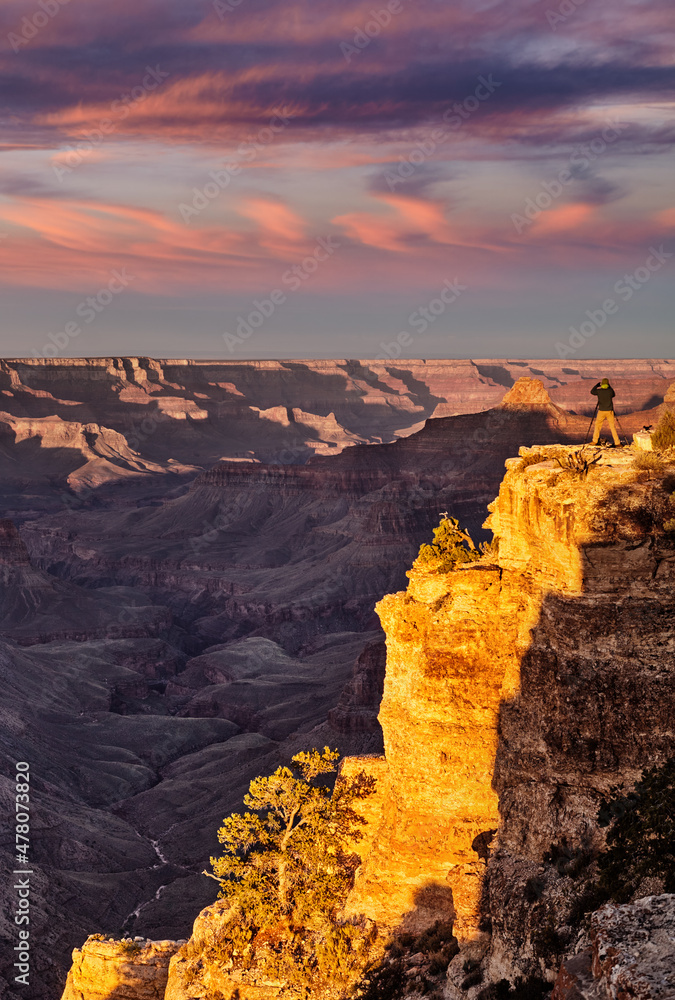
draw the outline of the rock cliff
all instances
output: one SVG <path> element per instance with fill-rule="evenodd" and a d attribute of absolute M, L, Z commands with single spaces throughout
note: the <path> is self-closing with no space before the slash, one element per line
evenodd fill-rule
<path fill-rule="evenodd" d="M 133 940 L 122 941 L 100 940 L 94 936 L 88 939 L 81 949 L 74 949 L 73 962 L 62 1000 L 112 1000 L 163 1000 L 168 976 L 169 962 L 172 956 L 184 942 Z"/>
<path fill-rule="evenodd" d="M 303 463 L 315 455 L 334 455 L 355 444 L 389 442 L 419 430 L 427 418 L 489 410 L 521 376 L 536 377 L 548 388 L 557 406 L 583 414 L 592 409 L 588 390 L 601 374 L 609 375 L 617 390 L 620 413 L 656 407 L 675 378 L 675 362 L 664 360 L 575 361 L 572 367 L 560 361 L 409 360 L 396 362 L 339 360 L 313 361 L 219 361 L 160 360 L 144 357 L 0 360 L 0 495 L 8 512 L 53 508 L 53 493 L 58 485 L 62 499 L 71 502 L 111 488 L 138 495 L 187 480 L 222 459 L 260 462 Z"/>
<path fill-rule="evenodd" d="M 665 894 L 642 898 L 634 903 L 620 906 L 606 905 L 592 915 L 590 922 L 591 948 L 563 961 L 550 1000 L 670 1000 L 675 994 L 675 895 Z"/>
<path fill-rule="evenodd" d="M 498 488 L 506 456 L 514 455 L 517 441 L 582 441 L 589 419 L 565 412 L 547 375 L 550 396 L 540 382 L 516 377 L 531 370 L 525 363 L 505 363 L 503 371 L 469 362 L 471 407 L 512 387 L 502 404 L 482 412 L 431 420 L 420 431 L 385 445 L 355 445 L 358 421 L 374 413 L 370 441 L 390 404 L 379 382 L 426 399 L 421 413 L 439 411 L 407 370 L 349 368 L 350 390 L 340 418 L 355 437 L 342 454 L 316 454 L 305 464 L 288 467 L 245 459 L 223 462 L 178 489 L 167 475 L 161 493 L 121 493 L 114 501 L 102 487 L 78 497 L 58 517 L 17 518 L 22 535 L 6 524 L 0 546 L 0 605 L 13 632 L 0 644 L 4 774 L 10 774 L 17 743 L 36 768 L 36 863 L 42 868 L 36 928 L 49 947 L 36 958 L 36 1000 L 49 994 L 73 946 L 93 931 L 183 937 L 195 913 L 213 897 L 208 881 L 200 876 L 223 815 L 241 806 L 242 793 L 253 775 L 268 772 L 311 743 L 365 756 L 378 751 L 382 734 L 375 717 L 383 678 L 374 600 L 405 585 L 405 571 L 444 507 L 476 531 Z M 421 643 L 415 638 L 399 655 L 392 646 L 387 754 L 402 767 L 400 777 L 386 759 L 365 764 L 378 771 L 378 799 L 372 803 L 372 859 L 365 859 L 351 905 L 380 907 L 382 923 L 402 921 L 415 928 L 458 907 L 457 933 L 486 943 L 491 918 L 494 925 L 494 970 L 500 970 L 499 938 L 524 941 L 522 972 L 541 968 L 536 922 L 562 910 L 548 898 L 573 895 L 531 844 L 505 852 L 502 867 L 496 866 L 496 840 L 489 858 L 489 833 L 500 823 L 497 793 L 513 803 L 507 828 L 517 839 L 538 759 L 508 721 L 512 675 L 520 670 L 529 648 L 528 622 L 540 626 L 549 595 L 573 595 L 584 566 L 573 568 L 578 545 L 558 538 L 557 520 L 537 515 L 538 506 L 555 494 L 557 467 L 544 449 L 530 476 L 550 476 L 539 497 L 506 502 L 495 515 L 504 521 L 503 565 L 486 563 L 457 577 L 457 623 L 442 607 L 437 620 L 458 632 L 437 658 L 431 620 L 425 621 L 429 580 L 410 579 L 411 615 L 419 605 L 412 633 L 420 625 L 446 682 L 429 680 L 425 694 L 404 673 Z M 116 407 L 118 389 L 126 395 L 116 414 L 121 420 L 127 407 L 173 406 L 172 440 L 177 458 L 190 455 L 190 441 L 206 453 L 227 425 L 225 418 L 215 429 L 189 406 L 178 374 L 191 376 L 194 406 L 214 415 L 206 377 L 218 367 L 123 365 L 100 379 L 101 365 L 77 369 L 78 411 L 69 414 L 88 426 L 98 405 Z M 346 368 L 291 370 L 294 383 L 281 380 L 280 367 L 238 368 L 226 392 L 248 392 L 260 411 L 274 410 L 284 434 L 313 409 L 298 405 L 297 385 L 313 386 L 317 408 L 321 391 Z M 434 855 L 436 802 L 410 761 L 415 759 L 437 781 L 448 839 L 430 876 L 410 861 L 410 842 L 417 836 L 421 857 Z M 21 401 L 53 412 L 53 399 L 72 393 L 75 378 L 57 366 L 51 399 L 40 381 L 46 373 L 25 366 Z M 542 869 L 545 890 L 530 927 L 522 923 L 533 908 L 517 902 L 527 864 L 527 881 Z M 19 442 L 26 457 L 72 459 L 72 449 L 40 448 L 38 435 Z M 388 843 L 401 865 L 402 880 L 387 903 L 387 864 L 377 867 Z M 668 386 L 668 363 L 641 371 L 658 401 Z M 546 790 L 562 782 L 563 811 L 569 774 L 546 759 Z M 486 872 L 512 903 L 492 917 Z M 541 703 L 523 698 L 522 725 L 540 725 Z M 154 460 L 168 461 L 159 429 L 146 424 Z M 429 822 L 406 829 L 406 797 Z M 144 626 L 103 640 L 109 621 Z M 391 647 L 398 630 L 408 628 L 391 605 Z M 406 722 L 397 734 L 396 698 L 408 698 L 401 718 Z M 613 456 L 615 473 L 639 478 Z M 597 695 L 612 703 L 612 680 Z M 452 378 L 460 377 L 442 366 L 449 398 Z M 519 777 L 509 753 L 530 771 Z M 271 457 L 284 438 L 268 437 Z M 514 538 L 529 516 L 529 537 Z M 501 594 L 496 607 L 485 610 L 489 595 Z M 466 675 L 451 679 L 462 656 Z M 657 485 L 646 471 L 637 486 Z M 481 669 L 473 681 L 472 647 Z M 416 732 L 415 712 L 429 715 Z M 588 379 L 569 375 L 587 393 Z M 565 739 L 565 721 L 550 740 Z M 623 566 L 614 567 L 620 595 Z M 483 617 L 497 635 L 480 631 Z M 644 413 L 625 418 L 642 426 Z"/>
<path fill-rule="evenodd" d="M 382 599 L 377 609 L 387 636 L 387 665 L 381 713 L 389 782 L 369 854 L 364 856 L 348 906 L 391 927 L 418 927 L 446 914 L 454 917 L 457 936 L 473 954 L 487 952 L 485 970 L 491 980 L 533 975 L 551 978 L 572 935 L 571 919 L 578 886 L 556 859 L 589 856 L 604 840 L 596 822 L 599 801 L 612 785 L 632 785 L 644 767 L 665 761 L 675 737 L 675 629 L 675 538 L 662 528 L 674 507 L 675 466 L 657 474 L 634 469 L 628 450 L 606 454 L 584 474 L 560 466 L 567 449 L 551 446 L 521 450 L 521 457 L 507 461 L 507 472 L 487 523 L 498 541 L 498 555 L 442 575 L 411 571 L 408 590 Z"/>
<path fill-rule="evenodd" d="M 128 587 L 101 588 L 92 594 L 70 583 L 59 580 L 33 566 L 24 543 L 12 520 L 0 520 L 0 636 L 12 639 L 24 646 L 55 641 L 79 641 L 96 638 L 119 638 L 162 634 L 169 630 L 172 618 L 167 608 L 153 606 L 143 594 Z"/>

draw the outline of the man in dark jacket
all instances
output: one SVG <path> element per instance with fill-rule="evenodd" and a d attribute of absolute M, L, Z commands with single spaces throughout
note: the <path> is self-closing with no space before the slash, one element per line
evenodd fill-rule
<path fill-rule="evenodd" d="M 613 436 L 614 446 L 620 446 L 620 441 L 617 434 L 613 406 L 613 400 L 615 393 L 608 380 L 605 378 L 599 382 L 590 390 L 593 395 L 597 396 L 598 400 L 598 412 L 594 430 L 592 443 L 597 444 L 599 439 L 600 431 L 606 420 Z"/>

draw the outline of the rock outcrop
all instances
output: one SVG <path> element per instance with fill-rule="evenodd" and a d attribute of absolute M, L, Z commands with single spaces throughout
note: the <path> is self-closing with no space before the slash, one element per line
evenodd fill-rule
<path fill-rule="evenodd" d="M 184 942 L 133 940 L 122 941 L 100 940 L 96 936 L 88 938 L 82 948 L 73 951 L 73 961 L 62 1000 L 156 1000 L 164 1000 L 170 959 Z"/>
<path fill-rule="evenodd" d="M 572 953 L 579 933 L 572 918 L 583 885 L 559 859 L 583 865 L 604 842 L 596 819 L 600 799 L 615 785 L 631 786 L 644 768 L 667 759 L 675 734 L 675 674 L 673 670 L 675 591 L 675 538 L 663 526 L 672 516 L 675 469 L 643 470 L 633 467 L 634 452 L 547 446 L 522 448 L 520 458 L 511 459 L 488 521 L 498 543 L 479 560 L 448 573 L 430 573 L 415 565 L 406 591 L 386 596 L 377 607 L 387 638 L 387 663 L 380 719 L 386 754 L 345 759 L 342 775 L 364 770 L 377 779 L 376 793 L 365 805 L 366 837 L 358 846 L 361 862 L 346 913 L 376 920 L 382 931 L 420 931 L 439 920 L 452 920 L 462 951 L 451 963 L 447 995 L 457 1000 L 469 990 L 461 968 L 482 966 L 475 983 L 536 977 L 554 981 L 563 957 Z M 196 982 L 191 979 L 198 955 L 216 950 L 226 903 L 218 902 L 200 913 L 192 938 L 173 958 L 166 995 L 173 1000 L 239 989 L 242 998 L 284 995 L 285 983 L 243 984 L 235 972 L 204 960 Z M 609 918 L 602 911 L 593 918 L 598 975 L 617 982 L 626 963 L 609 957 L 629 917 Z M 584 958 L 570 960 L 565 976 L 582 975 Z M 346 690 L 345 703 L 359 699 L 359 692 Z"/>
<path fill-rule="evenodd" d="M 381 713 L 389 786 L 370 851 L 364 857 L 348 907 L 390 926 L 418 927 L 443 915 L 453 916 L 459 939 L 489 947 L 487 967 L 491 979 L 554 975 L 559 957 L 545 933 L 553 920 L 560 950 L 572 935 L 567 923 L 575 901 L 575 883 L 552 864 L 562 850 L 574 858 L 599 847 L 604 840 L 596 822 L 599 801 L 613 785 L 631 786 L 645 767 L 664 761 L 672 750 L 675 728 L 674 613 L 675 609 L 675 539 L 662 529 L 672 511 L 675 468 L 659 475 L 632 469 L 630 452 L 612 452 L 584 474 L 561 467 L 566 448 L 523 448 L 521 459 L 512 459 L 488 522 L 498 541 L 498 555 L 442 575 L 411 571 L 408 591 L 386 597 L 377 607 L 387 636 L 387 668 Z"/>
<path fill-rule="evenodd" d="M 126 505 L 110 510 L 90 508 L 27 522 L 21 531 L 38 566 L 84 586 L 98 586 L 102 577 L 119 585 L 145 588 L 158 603 L 168 603 L 180 621 L 207 646 L 251 635 L 265 636 L 294 652 L 325 633 L 376 628 L 372 607 L 382 594 L 399 587 L 420 543 L 427 538 L 445 506 L 471 530 L 479 533 L 486 505 L 498 491 L 504 460 L 521 440 L 582 441 L 588 422 L 554 407 L 541 384 L 529 379 L 510 390 L 519 393 L 518 404 L 495 407 L 487 412 L 432 420 L 418 433 L 383 446 L 352 446 L 337 457 L 314 456 L 305 466 L 223 461 L 198 477 L 185 493 L 160 504 L 131 510 Z"/>
<path fill-rule="evenodd" d="M 619 906 L 608 904 L 592 915 L 590 923 L 591 949 L 565 960 L 562 964 L 550 1000 L 671 1000 L 675 995 L 675 895 L 657 895 L 639 899 L 634 903 Z"/>
<path fill-rule="evenodd" d="M 390 844 L 399 852 L 404 876 L 396 906 L 414 905 L 409 925 L 418 926 L 457 903 L 464 941 L 490 921 L 490 901 L 483 902 L 489 831 L 496 827 L 496 794 L 481 783 L 501 745 L 501 698 L 488 675 L 475 686 L 481 703 L 472 702 L 470 642 L 475 640 L 484 664 L 509 662 L 518 641 L 527 646 L 526 622 L 543 596 L 520 545 L 510 577 L 523 588 L 512 616 L 507 597 L 489 619 L 505 636 L 503 645 L 479 635 L 478 624 L 466 617 L 464 700 L 471 722 L 454 730 L 469 755 L 456 765 L 477 791 L 461 830 L 457 811 L 445 817 L 446 829 L 462 834 L 446 857 L 455 881 L 420 886 L 386 788 L 392 774 L 404 812 L 408 779 L 431 824 L 436 806 L 406 760 L 399 780 L 387 761 L 367 761 L 381 744 L 375 717 L 382 676 L 379 654 L 368 654 L 352 669 L 367 642 L 378 640 L 374 601 L 405 584 L 405 570 L 445 507 L 476 533 L 501 480 L 504 461 L 522 440 L 580 442 L 589 420 L 561 409 L 561 392 L 587 395 L 592 363 L 564 372 L 554 363 L 540 365 L 542 388 L 527 362 L 434 362 L 398 367 L 357 363 L 186 364 L 134 358 L 98 362 L 8 363 L 2 405 L 14 421 L 30 421 L 0 441 L 1 495 L 10 497 L 20 534 L 6 524 L 0 542 L 0 602 L 10 638 L 0 642 L 3 696 L 0 750 L 7 775 L 18 758 L 35 765 L 35 927 L 45 946 L 35 957 L 35 1000 L 52 1000 L 55 981 L 63 984 L 69 952 L 93 931 L 179 938 L 212 895 L 211 883 L 200 875 L 222 816 L 238 808 L 251 776 L 269 772 L 300 749 L 327 744 L 360 756 L 378 773 L 377 808 L 391 817 Z M 420 757 L 450 808 L 454 808 L 446 771 L 432 756 L 448 694 L 430 684 L 423 698 L 415 690 L 406 710 L 430 712 Z M 145 462 L 116 488 L 64 488 L 67 478 L 89 461 L 87 447 L 110 463 Z M 516 909 L 525 864 L 516 850 L 491 872 L 495 885 L 515 886 L 504 941 L 521 927 L 526 908 Z M 672 375 L 672 363 L 639 363 L 634 398 L 659 403 Z M 366 858 L 355 894 L 388 874 L 374 864 L 379 847 L 373 834 L 373 863 Z M 171 476 L 171 462 L 206 465 L 212 456 L 229 458 L 201 475 Z M 499 579 L 495 587 L 509 593 L 506 569 L 486 565 L 464 581 Z M 390 737 L 394 755 L 417 754 L 414 728 Z M 503 795 L 514 797 L 513 836 L 527 776 L 511 784 L 507 767 Z M 433 420 L 406 437 L 426 416 L 498 403 L 508 387 L 506 405 Z M 535 920 L 525 934 L 523 974 L 539 963 L 531 943 Z M 526 855 L 528 870 L 554 885 L 550 865 Z M 72 425 L 71 448 L 41 435 L 49 422 L 54 433 Z M 390 677 L 403 695 L 407 690 L 404 655 Z M 489 720 L 474 767 L 469 754 L 483 720 Z M 420 836 L 420 851 L 430 853 L 437 833 L 432 825 Z M 542 528 L 533 547 L 542 565 L 547 554 Z M 646 421 L 640 414 L 625 418 L 627 432 Z M 479 591 L 465 601 L 484 613 Z M 62 509 L 60 515 L 42 516 L 49 502 Z M 538 704 L 523 703 L 537 723 Z M 340 426 L 349 447 L 340 452 Z M 502 933 L 497 914 L 493 942 Z M 567 550 L 551 546 L 563 562 Z"/>
<path fill-rule="evenodd" d="M 101 588 L 93 594 L 33 567 L 27 550 L 13 522 L 9 520 L 0 520 L 0 636 L 14 640 L 22 645 L 60 641 L 151 636 L 168 633 L 173 618 L 167 608 L 154 605 L 140 592 L 128 587 Z"/>

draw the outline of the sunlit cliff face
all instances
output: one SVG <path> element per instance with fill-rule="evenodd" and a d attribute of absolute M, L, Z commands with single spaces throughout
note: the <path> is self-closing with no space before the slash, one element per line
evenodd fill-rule
<path fill-rule="evenodd" d="M 417 342 L 413 355 L 447 354 L 448 336 L 473 334 L 473 353 L 545 355 L 623 282 L 626 294 L 641 291 L 645 282 L 625 283 L 673 233 L 675 217 L 667 195 L 672 138 L 671 56 L 666 44 L 669 8 L 663 3 L 578 4 L 570 14 L 521 1 L 488 4 L 392 1 L 380 9 L 359 1 L 338 6 L 328 2 L 155 3 L 110 5 L 91 0 L 84 18 L 76 5 L 52 0 L 49 14 L 12 0 L 0 11 L 0 32 L 7 40 L 0 63 L 5 84 L 0 173 L 0 269 L 9 291 L 6 353 L 19 355 L 19 336 L 70 322 L 81 298 L 105 288 L 115 270 L 125 267 L 130 283 L 109 312 L 63 350 L 66 354 L 185 353 L 185 336 L 195 338 L 191 353 L 212 357 L 229 350 L 221 338 L 276 288 L 285 297 L 254 337 L 235 347 L 234 356 L 377 355 L 381 338 L 406 332 Z M 639 324 L 649 352 L 665 354 L 665 311 L 657 273 L 649 274 L 651 300 Z M 421 329 L 407 319 L 448 281 L 466 288 L 451 310 Z M 620 316 L 613 324 L 616 353 L 636 353 L 615 340 L 630 328 Z M 156 306 L 167 297 L 176 311 L 156 316 Z M 321 238 L 335 251 L 314 253 Z"/>
<path fill-rule="evenodd" d="M 485 935 L 489 915 L 500 911 L 500 899 L 491 900 L 486 880 L 488 845 L 512 859 L 511 865 L 539 863 L 556 842 L 578 851 L 602 843 L 596 821 L 598 800 L 617 780 L 633 781 L 643 766 L 667 752 L 668 722 L 653 724 L 664 711 L 658 689 L 664 644 L 672 643 L 673 545 L 662 525 L 672 504 L 662 475 L 655 477 L 631 469 L 632 454 L 621 452 L 582 475 L 563 469 L 553 457 L 566 449 L 553 446 L 522 450 L 539 455 L 507 461 L 507 472 L 487 523 L 499 540 L 499 553 L 444 575 L 411 570 L 408 591 L 384 597 L 377 609 L 387 636 L 387 667 L 380 721 L 384 732 L 386 764 L 377 762 L 381 813 L 349 903 L 350 913 L 364 912 L 386 925 L 418 928 L 455 913 L 455 933 L 465 942 Z"/>

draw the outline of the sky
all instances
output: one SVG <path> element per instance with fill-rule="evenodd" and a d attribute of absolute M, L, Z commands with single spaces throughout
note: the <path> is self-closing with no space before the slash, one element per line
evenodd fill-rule
<path fill-rule="evenodd" d="M 675 204 L 674 161 L 675 21 L 670 0 L 117 0 L 1 0 L 0 25 L 0 355 L 44 357 L 146 355 L 162 358 L 217 358 L 674 357 Z"/>

